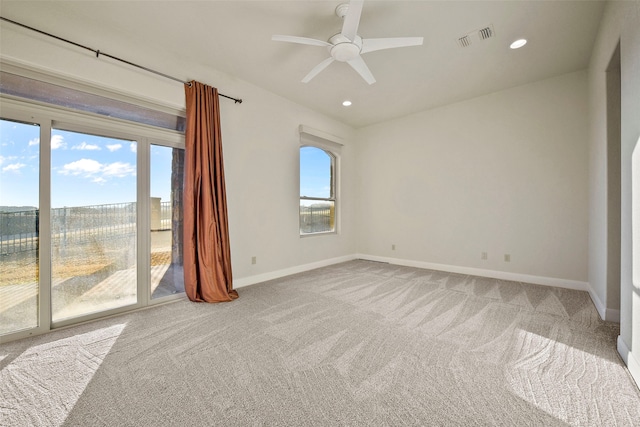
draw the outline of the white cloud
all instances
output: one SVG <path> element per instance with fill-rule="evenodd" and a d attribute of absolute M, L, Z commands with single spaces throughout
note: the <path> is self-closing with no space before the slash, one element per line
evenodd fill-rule
<path fill-rule="evenodd" d="M 93 159 L 82 159 L 77 161 L 65 164 L 59 172 L 60 174 L 67 175 L 80 176 L 91 179 L 92 182 L 99 183 L 104 183 L 110 178 L 122 178 L 136 175 L 136 170 L 135 166 L 128 163 L 120 162 L 116 162 L 107 164 L 103 164 Z"/>
<path fill-rule="evenodd" d="M 20 169 L 26 166 L 26 164 L 20 163 L 13 163 L 15 164 L 10 164 L 2 168 L 2 172 L 13 172 L 17 173 L 21 170 Z"/>
<path fill-rule="evenodd" d="M 0 165 L 1 165 L 6 162 L 12 161 L 18 158 L 17 156 L 10 156 L 6 157 L 4 156 L 0 156 Z"/>
<path fill-rule="evenodd" d="M 101 150 L 101 149 L 98 145 L 92 144 L 88 144 L 84 141 L 79 144 L 72 147 L 72 149 L 83 150 Z"/>
<path fill-rule="evenodd" d="M 67 145 L 62 135 L 56 134 L 55 135 L 51 135 L 51 148 L 52 150 L 61 148 L 65 149 Z"/>
<path fill-rule="evenodd" d="M 136 171 L 134 166 L 128 163 L 119 162 L 115 162 L 110 164 L 104 165 L 102 170 L 103 176 L 108 176 L 123 177 L 131 175 L 134 175 Z"/>
<path fill-rule="evenodd" d="M 83 159 L 67 164 L 66 163 L 63 167 L 59 172 L 65 175 L 79 175 L 90 176 L 99 173 L 102 169 L 103 165 L 95 160 L 91 159 Z"/>
<path fill-rule="evenodd" d="M 28 142 L 28 146 L 40 145 L 39 144 L 40 142 L 39 137 L 33 139 Z"/>
<path fill-rule="evenodd" d="M 106 147 L 110 152 L 114 152 L 122 148 L 122 144 L 116 143 L 117 144 L 112 144 L 106 145 Z"/>
<path fill-rule="evenodd" d="M 130 150 L 135 153 L 137 152 L 137 143 L 135 141 L 130 144 Z"/>

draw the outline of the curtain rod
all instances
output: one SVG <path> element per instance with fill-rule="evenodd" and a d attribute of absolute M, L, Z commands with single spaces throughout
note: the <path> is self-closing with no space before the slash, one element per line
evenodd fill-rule
<path fill-rule="evenodd" d="M 114 56 L 75 42 L 37 29 L 26 25 L 0 16 L 0 20 L 5 21 L 24 28 L 73 45 L 77 47 L 91 51 L 96 54 L 96 59 L 101 55 L 126 64 L 169 79 L 191 86 L 191 82 L 185 82 L 182 80 L 177 78 L 157 71 Z M 236 98 L 219 93 L 217 94 L 220 96 L 232 100 L 236 103 L 242 103 L 242 99 Z"/>

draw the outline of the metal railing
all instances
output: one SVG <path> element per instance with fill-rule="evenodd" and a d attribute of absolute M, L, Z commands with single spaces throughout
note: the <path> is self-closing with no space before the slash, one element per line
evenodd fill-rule
<path fill-rule="evenodd" d="M 172 226 L 172 205 L 171 200 L 167 202 L 161 202 L 161 218 L 160 222 L 162 231 L 171 230 Z"/>
<path fill-rule="evenodd" d="M 316 206 L 313 205 L 309 206 L 300 206 L 300 234 L 307 234 L 334 231 L 334 208 L 330 205 L 324 205 Z"/>
<path fill-rule="evenodd" d="M 113 239 L 132 236 L 136 231 L 136 222 L 137 208 L 135 202 L 125 203 L 71 207 L 55 208 L 51 210 L 51 222 L 52 244 L 64 246 L 71 244 L 83 243 L 97 239 Z M 0 212 L 0 254 L 3 255 L 38 250 L 39 225 L 39 209 L 10 212 Z M 171 202 L 161 202 L 160 217 L 161 230 L 170 230 L 172 214 Z"/>
<path fill-rule="evenodd" d="M 24 210 L 26 211 L 6 212 L 0 213 L 0 254 L 4 255 L 12 253 L 31 251 L 37 249 L 38 245 L 39 221 L 39 210 Z"/>
<path fill-rule="evenodd" d="M 51 223 L 52 245 L 56 246 L 65 247 L 70 244 L 77 244 L 98 239 L 124 237 L 134 234 L 136 230 L 136 202 L 115 204 L 57 208 L 51 210 Z"/>

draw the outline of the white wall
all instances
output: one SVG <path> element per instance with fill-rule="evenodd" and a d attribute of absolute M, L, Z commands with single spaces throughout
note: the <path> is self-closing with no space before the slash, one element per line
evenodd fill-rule
<path fill-rule="evenodd" d="M 586 72 L 581 71 L 506 90 L 358 130 L 358 251 L 368 256 L 399 259 L 438 265 L 453 271 L 473 271 L 505 278 L 527 276 L 530 280 L 544 283 L 573 282 L 584 283 L 587 279 L 587 85 Z M 481 260 L 481 252 L 488 252 L 488 260 Z M 504 262 L 504 254 L 510 254 L 511 262 Z"/>
<path fill-rule="evenodd" d="M 619 309 L 620 303 L 619 284 L 609 281 L 610 265 L 620 260 L 610 260 L 610 256 L 616 256 L 609 249 L 611 239 L 607 231 L 610 221 L 608 207 L 610 185 L 607 166 L 608 157 L 607 142 L 608 131 L 607 122 L 607 79 L 606 70 L 613 56 L 620 37 L 620 29 L 618 25 L 623 17 L 622 10 L 608 7 L 605 12 L 598 36 L 593 50 L 588 74 L 589 82 L 589 123 L 590 127 L 589 144 L 589 186 L 590 190 L 589 205 L 589 282 L 592 296 L 602 316 L 610 320 L 619 320 Z M 615 22 L 615 24 L 605 24 L 608 22 Z"/>
<path fill-rule="evenodd" d="M 272 275 L 276 275 L 350 256 L 355 253 L 354 210 L 354 152 L 350 142 L 354 129 L 231 76 L 182 60 L 163 58 L 160 50 L 154 56 L 132 43 L 122 43 L 110 49 L 109 53 L 126 58 L 138 58 L 144 65 L 186 80 L 194 79 L 218 87 L 220 92 L 245 100 L 241 105 L 222 98 L 220 102 L 234 282 L 238 286 L 254 283 Z M 22 29 L 3 22 L 0 26 L 0 53 L 3 60 L 20 63 L 94 85 L 160 105 L 174 111 L 184 111 L 184 90 L 181 84 L 106 59 Z M 345 138 L 341 159 L 342 169 L 340 190 L 343 197 L 339 206 L 340 234 L 300 239 L 298 229 L 298 205 L 299 201 L 298 156 L 299 142 L 298 127 L 300 123 Z M 252 256 L 257 256 L 257 264 L 251 265 Z"/>
<path fill-rule="evenodd" d="M 594 293 L 600 298 L 607 311 L 620 309 L 620 335 L 617 347 L 636 381 L 640 384 L 640 239 L 637 231 L 640 226 L 640 210 L 632 196 L 640 189 L 639 165 L 632 169 L 632 157 L 638 158 L 637 147 L 640 136 L 640 57 L 640 0 L 628 1 L 612 1 L 607 5 L 593 52 L 589 68 L 590 168 L 590 223 L 589 280 Z M 607 106 L 606 69 L 619 41 L 621 48 L 621 246 L 620 284 L 607 282 L 607 210 L 607 133 L 606 112 Z"/>
<path fill-rule="evenodd" d="M 290 268 L 342 257 L 350 256 L 355 253 L 354 148 L 348 141 L 353 131 L 347 127 L 268 93 L 257 91 L 246 102 L 222 117 L 232 252 L 235 279 L 246 278 L 258 275 L 255 279 L 237 281 L 240 285 L 280 275 L 276 271 L 288 272 Z M 346 137 L 347 141 L 340 154 L 340 166 L 338 212 L 339 234 L 323 235 L 300 238 L 299 233 L 299 123 L 336 135 Z M 244 99 L 252 92 L 241 88 Z M 256 266 L 250 263 L 252 256 L 257 256 Z"/>
<path fill-rule="evenodd" d="M 195 79 L 216 86 L 224 93 L 245 99 L 241 106 L 221 99 L 223 135 L 228 194 L 234 279 L 240 285 L 361 253 L 374 258 L 426 263 L 484 273 L 566 284 L 588 282 L 602 314 L 616 311 L 620 300 L 621 335 L 618 347 L 638 382 L 640 377 L 640 266 L 640 236 L 632 241 L 632 232 L 640 227 L 640 209 L 633 210 L 631 161 L 640 133 L 640 3 L 636 1 L 613 1 L 607 6 L 587 76 L 582 71 L 518 87 L 355 131 L 347 126 L 222 73 L 154 49 L 144 50 L 115 34 L 106 47 L 108 51 L 186 80 Z M 0 57 L 46 70 L 179 111 L 185 106 L 182 85 L 148 74 L 0 22 Z M 300 239 L 297 226 L 298 124 L 304 124 L 344 138 L 346 142 L 342 155 L 340 234 Z M 620 293 L 607 282 L 607 245 L 606 66 L 621 37 L 622 109 L 622 257 Z M 503 262 L 504 253 L 511 254 L 511 263 Z M 257 256 L 258 264 L 251 266 L 251 256 Z M 486 261 L 480 259 L 481 252 L 489 253 Z"/>

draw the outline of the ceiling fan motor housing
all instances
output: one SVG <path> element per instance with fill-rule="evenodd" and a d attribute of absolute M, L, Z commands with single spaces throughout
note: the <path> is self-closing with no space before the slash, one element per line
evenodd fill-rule
<path fill-rule="evenodd" d="M 334 46 L 328 47 L 331 57 L 337 61 L 343 62 L 347 62 L 359 56 L 362 48 L 362 40 L 360 36 L 356 36 L 353 42 L 346 37 L 339 33 L 330 38 L 329 42 Z"/>

